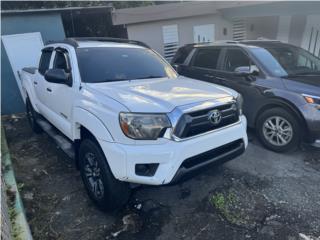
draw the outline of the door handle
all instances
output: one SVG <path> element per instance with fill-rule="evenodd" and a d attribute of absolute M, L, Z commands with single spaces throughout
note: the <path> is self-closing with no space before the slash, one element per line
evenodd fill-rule
<path fill-rule="evenodd" d="M 34 85 L 37 85 L 39 83 L 36 81 L 34 81 Z"/>
<path fill-rule="evenodd" d="M 209 74 L 205 74 L 204 76 L 210 78 L 214 78 L 214 76 Z"/>
<path fill-rule="evenodd" d="M 45 89 L 49 92 L 52 92 L 52 89 L 48 88 Z"/>

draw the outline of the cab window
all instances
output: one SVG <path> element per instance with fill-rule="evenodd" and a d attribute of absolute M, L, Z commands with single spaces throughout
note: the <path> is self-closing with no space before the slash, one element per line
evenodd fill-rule
<path fill-rule="evenodd" d="M 52 55 L 53 49 L 51 48 L 46 48 L 42 50 L 41 58 L 40 59 L 39 66 L 38 70 L 40 74 L 44 75 L 47 70 L 49 69 L 50 61 Z"/>
<path fill-rule="evenodd" d="M 65 71 L 66 73 L 70 72 L 70 70 L 68 58 L 67 52 L 62 50 L 57 50 L 55 56 L 54 62 L 53 64 L 53 68 L 60 69 L 66 70 Z"/>
<path fill-rule="evenodd" d="M 228 49 L 226 52 L 224 67 L 224 70 L 230 72 L 236 72 L 239 67 L 250 67 L 251 62 L 249 58 L 244 52 L 239 49 Z"/>
<path fill-rule="evenodd" d="M 218 65 L 219 55 L 220 57 L 221 49 L 219 48 L 203 48 L 205 49 L 200 49 L 197 51 L 193 60 L 193 64 L 191 64 L 195 67 L 205 68 L 212 69 L 217 69 Z"/>

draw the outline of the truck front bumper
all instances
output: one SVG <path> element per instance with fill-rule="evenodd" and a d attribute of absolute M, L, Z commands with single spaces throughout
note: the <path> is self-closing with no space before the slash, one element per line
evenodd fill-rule
<path fill-rule="evenodd" d="M 227 127 L 222 130 L 213 132 L 184 141 L 179 142 L 171 140 L 167 140 L 160 144 L 154 145 L 150 144 L 146 145 L 129 145 L 99 141 L 109 163 L 111 170 L 116 178 L 120 180 L 134 183 L 154 185 L 168 184 L 179 179 L 183 176 L 213 163 L 223 162 L 234 158 L 243 153 L 248 144 L 247 134 L 246 132 L 247 122 L 245 117 L 241 116 L 238 124 Z M 151 164 L 157 166 L 152 176 L 145 176 L 137 175 L 136 168 L 136 164 Z"/>

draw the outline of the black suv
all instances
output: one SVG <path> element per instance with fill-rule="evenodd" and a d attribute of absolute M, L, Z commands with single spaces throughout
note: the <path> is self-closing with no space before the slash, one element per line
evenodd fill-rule
<path fill-rule="evenodd" d="M 173 59 L 172 64 L 179 74 L 189 77 L 225 86 L 234 89 L 243 95 L 244 101 L 244 112 L 248 121 L 248 126 L 256 129 L 257 134 L 264 146 L 274 151 L 281 152 L 296 148 L 301 141 L 308 142 L 320 147 L 320 59 L 299 47 L 277 41 L 245 41 L 239 42 L 229 41 L 229 42 L 206 44 L 189 44 L 180 48 Z"/>

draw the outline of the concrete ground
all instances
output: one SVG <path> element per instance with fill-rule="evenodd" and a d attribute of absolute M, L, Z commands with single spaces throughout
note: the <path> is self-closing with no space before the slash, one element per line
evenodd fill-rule
<path fill-rule="evenodd" d="M 46 134 L 36 135 L 32 133 L 24 116 L 20 115 L 2 119 L 4 125 L 17 180 L 20 184 L 26 213 L 35 239 L 141 239 L 156 240 L 177 239 L 237 239 L 277 239 L 281 240 L 310 239 L 320 239 L 320 152 L 314 149 L 305 148 L 292 153 L 278 154 L 264 149 L 252 134 L 249 146 L 245 154 L 221 166 L 211 168 L 192 179 L 173 186 L 154 187 L 140 186 L 133 193 L 129 203 L 123 210 L 110 214 L 103 213 L 96 209 L 88 198 L 81 181 L 79 173 L 72 165 L 68 159 Z"/>

